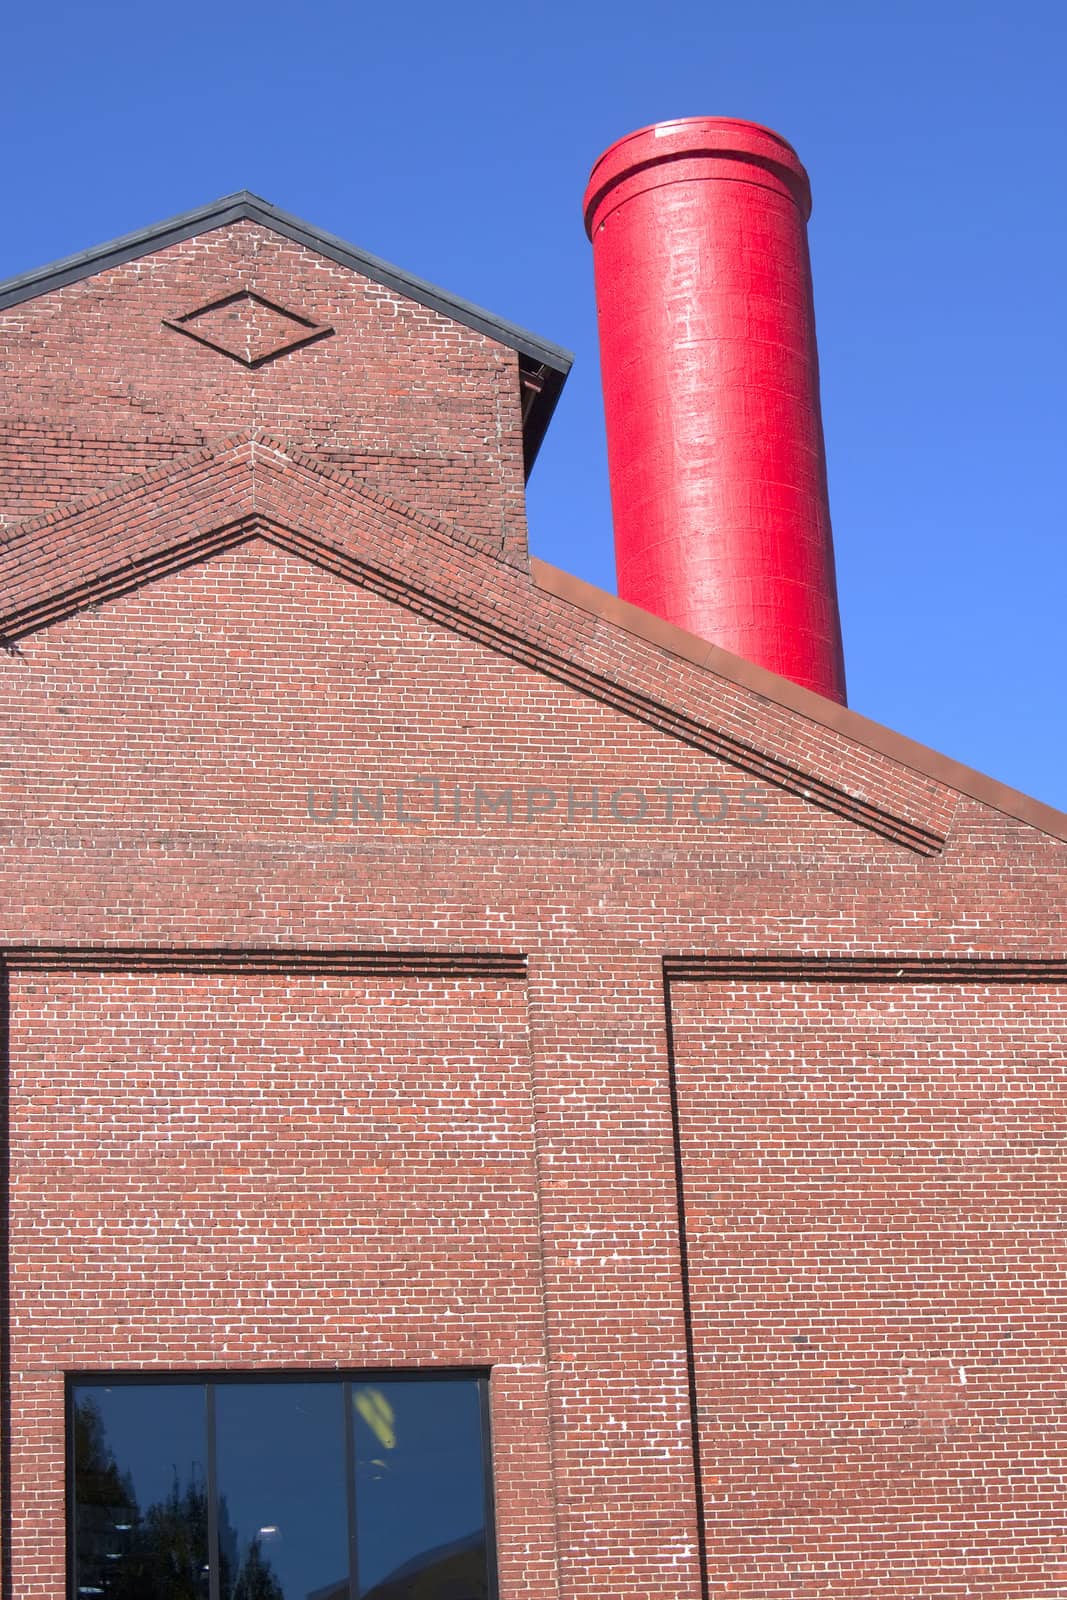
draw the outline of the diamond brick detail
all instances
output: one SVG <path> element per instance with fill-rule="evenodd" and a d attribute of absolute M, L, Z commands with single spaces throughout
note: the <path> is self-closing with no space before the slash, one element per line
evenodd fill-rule
<path fill-rule="evenodd" d="M 250 368 L 255 368 L 306 345 L 329 336 L 334 329 L 277 304 L 254 292 L 243 289 L 172 319 L 164 319 L 165 326 L 229 357 Z"/>

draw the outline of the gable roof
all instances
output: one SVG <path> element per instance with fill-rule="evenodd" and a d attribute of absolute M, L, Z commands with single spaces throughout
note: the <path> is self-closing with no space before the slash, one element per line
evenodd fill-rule
<path fill-rule="evenodd" d="M 886 757 L 893 762 L 1059 840 L 1067 841 L 1067 813 L 1058 809 L 834 701 L 728 651 L 536 557 L 530 557 L 530 577 L 540 589 L 683 660 L 752 691 L 760 697 Z"/>
<path fill-rule="evenodd" d="M 517 351 L 524 385 L 523 430 L 526 473 L 531 470 L 574 358 L 568 351 L 400 269 L 276 207 L 245 189 L 203 206 L 0 283 L 0 311 L 191 238 L 239 221 L 252 221 L 314 251 L 407 298 Z"/>
<path fill-rule="evenodd" d="M 1067 817 L 811 693 L 537 561 L 529 574 L 489 559 L 473 537 L 403 505 L 293 447 L 258 432 L 196 450 L 145 475 L 17 527 L 0 546 L 0 644 L 15 650 L 18 638 L 258 536 L 667 734 L 920 856 L 938 855 L 946 842 L 958 798 L 965 794 L 1054 838 L 1067 839 Z M 754 703 L 760 704 L 762 730 L 753 728 Z"/>

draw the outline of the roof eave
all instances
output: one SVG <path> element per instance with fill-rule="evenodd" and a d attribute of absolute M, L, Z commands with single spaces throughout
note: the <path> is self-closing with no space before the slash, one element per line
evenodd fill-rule
<path fill-rule="evenodd" d="M 953 790 L 1058 840 L 1067 841 L 1067 813 L 1022 792 L 837 703 L 723 649 L 534 556 L 531 560 L 531 578 L 538 588 L 704 670 L 724 678 L 780 706 Z"/>

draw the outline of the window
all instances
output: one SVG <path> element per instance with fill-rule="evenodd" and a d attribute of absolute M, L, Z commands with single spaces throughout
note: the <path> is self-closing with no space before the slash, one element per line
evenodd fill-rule
<path fill-rule="evenodd" d="M 486 1379 L 481 1376 L 352 1374 L 348 1375 L 119 1377 L 72 1378 L 68 1383 L 71 1600 L 491 1600 L 494 1595 Z"/>

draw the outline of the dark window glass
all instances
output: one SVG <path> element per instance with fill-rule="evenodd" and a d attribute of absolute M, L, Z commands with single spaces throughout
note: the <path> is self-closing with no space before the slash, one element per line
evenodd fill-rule
<path fill-rule="evenodd" d="M 208 1509 L 204 1387 L 138 1385 L 134 1387 L 80 1386 L 75 1392 L 72 1421 L 75 1482 L 75 1588 L 80 1600 L 138 1600 L 141 1596 L 172 1600 L 208 1600 Z"/>
<path fill-rule="evenodd" d="M 395 1381 L 353 1382 L 350 1390 L 354 1419 L 359 1596 L 364 1600 L 413 1600 L 439 1595 L 450 1600 L 486 1600 L 486 1499 L 480 1395 L 474 1384 L 427 1380 L 413 1384 Z"/>
<path fill-rule="evenodd" d="M 493 1600 L 484 1378 L 407 1378 L 365 1375 L 289 1380 L 140 1381 L 76 1382 L 71 1385 L 73 1600 Z"/>
<path fill-rule="evenodd" d="M 318 1589 L 340 1586 L 347 1595 L 348 1541 L 344 1419 L 338 1385 L 306 1383 L 216 1385 L 215 1401 L 222 1600 L 303 1600 Z"/>

